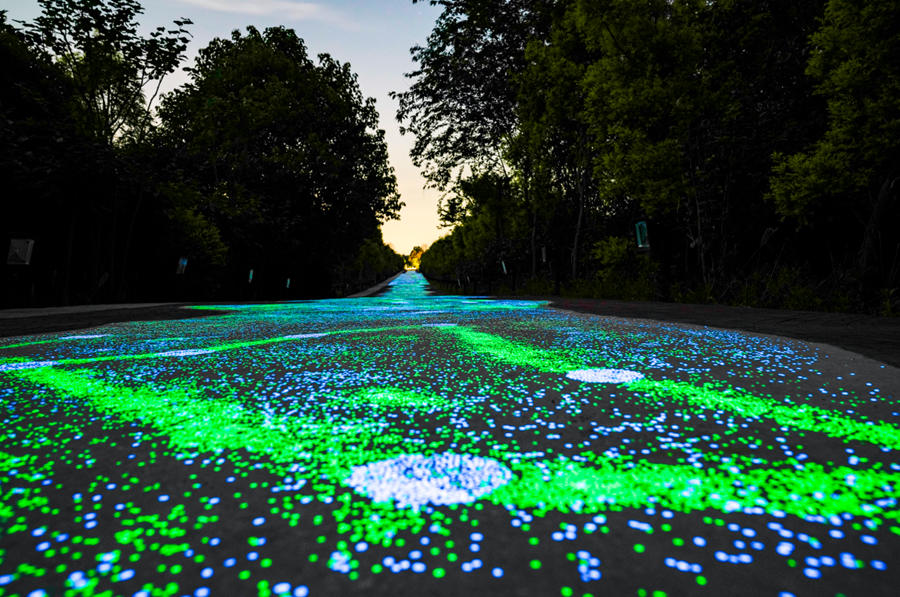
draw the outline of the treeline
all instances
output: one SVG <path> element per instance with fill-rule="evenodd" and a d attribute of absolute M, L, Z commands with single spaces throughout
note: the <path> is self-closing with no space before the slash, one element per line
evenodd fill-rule
<path fill-rule="evenodd" d="M 415 138 L 412 156 L 434 186 L 444 191 L 439 217 L 453 232 L 432 245 L 420 261 L 424 274 L 470 291 L 558 292 L 615 298 L 696 301 L 794 308 L 853 310 L 897 314 L 900 299 L 900 1 L 800 0 L 789 2 L 750 0 L 507 0 L 442 0 L 443 11 L 425 45 L 412 49 L 417 66 L 409 91 L 400 94 L 399 119 Z M 645 223 L 649 248 L 638 248 L 635 226 Z"/>
<path fill-rule="evenodd" d="M 3 183 L 0 227 L 5 249 L 11 238 L 34 240 L 30 265 L 4 265 L 0 300 L 4 306 L 165 299 L 269 299 L 343 295 L 365 287 L 403 268 L 403 259 L 381 241 L 380 222 L 397 217 L 401 205 L 373 100 L 362 97 L 351 67 L 324 54 L 312 61 L 302 40 L 289 28 L 235 31 L 229 39 L 213 39 L 188 70 L 189 82 L 158 100 L 159 83 L 185 59 L 191 21 L 183 18 L 142 38 L 136 20 L 143 10 L 136 0 L 39 0 L 43 14 L 31 23 L 10 23 L 0 11 L 0 174 Z"/>

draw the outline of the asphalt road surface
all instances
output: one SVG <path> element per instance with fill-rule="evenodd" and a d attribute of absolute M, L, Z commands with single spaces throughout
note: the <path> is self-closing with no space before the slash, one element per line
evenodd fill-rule
<path fill-rule="evenodd" d="M 900 458 L 900 370 L 837 348 L 774 336 L 554 310 L 541 302 L 430 295 L 420 275 L 407 272 L 379 297 L 260 305 L 218 305 L 221 316 L 109 324 L 99 328 L 0 339 L 0 596 L 83 595 L 412 595 L 896 595 L 900 584 Z"/>

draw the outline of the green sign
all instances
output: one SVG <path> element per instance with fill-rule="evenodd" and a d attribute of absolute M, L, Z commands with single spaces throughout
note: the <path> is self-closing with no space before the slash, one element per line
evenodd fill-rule
<path fill-rule="evenodd" d="M 647 225 L 646 221 L 640 221 L 636 223 L 636 236 L 638 248 L 643 249 L 649 249 L 650 247 L 648 236 Z"/>

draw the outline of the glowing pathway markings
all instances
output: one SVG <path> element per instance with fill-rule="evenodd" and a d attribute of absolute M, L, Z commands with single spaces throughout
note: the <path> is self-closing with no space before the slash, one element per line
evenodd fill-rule
<path fill-rule="evenodd" d="M 52 593 L 60 585 L 70 594 L 197 595 L 228 592 L 305 595 L 326 592 L 371 592 L 372 585 L 402 595 L 457 586 L 460 574 L 482 593 L 526 585 L 536 595 L 720 591 L 735 582 L 771 593 L 885 593 L 899 581 L 891 555 L 900 547 L 896 490 L 900 476 L 896 403 L 877 376 L 850 371 L 817 382 L 817 356 L 809 347 L 729 333 L 622 323 L 541 310 L 541 303 L 424 296 L 416 276 L 406 275 L 383 298 L 227 307 L 232 312 L 220 318 L 109 326 L 104 334 L 47 335 L 0 346 L 0 524 L 0 595 Z"/>
<path fill-rule="evenodd" d="M 513 477 L 511 471 L 495 460 L 476 457 L 466 454 L 441 453 L 428 456 L 410 454 L 353 468 L 345 482 L 376 502 L 394 501 L 397 507 L 418 510 L 427 504 L 444 505 L 474 502 L 478 498 L 509 482 Z"/>

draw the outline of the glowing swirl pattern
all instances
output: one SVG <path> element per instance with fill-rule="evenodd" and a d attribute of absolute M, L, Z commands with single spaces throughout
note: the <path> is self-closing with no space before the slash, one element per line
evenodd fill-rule
<path fill-rule="evenodd" d="M 893 595 L 900 584 L 900 460 L 900 372 L 856 355 L 796 341 L 721 330 L 588 316 L 544 308 L 541 302 L 429 295 L 421 275 L 409 273 L 395 280 L 388 293 L 376 298 L 225 306 L 220 317 L 118 324 L 83 332 L 0 339 L 0 596 L 123 595 L 132 596 L 426 594 L 643 595 Z"/>

